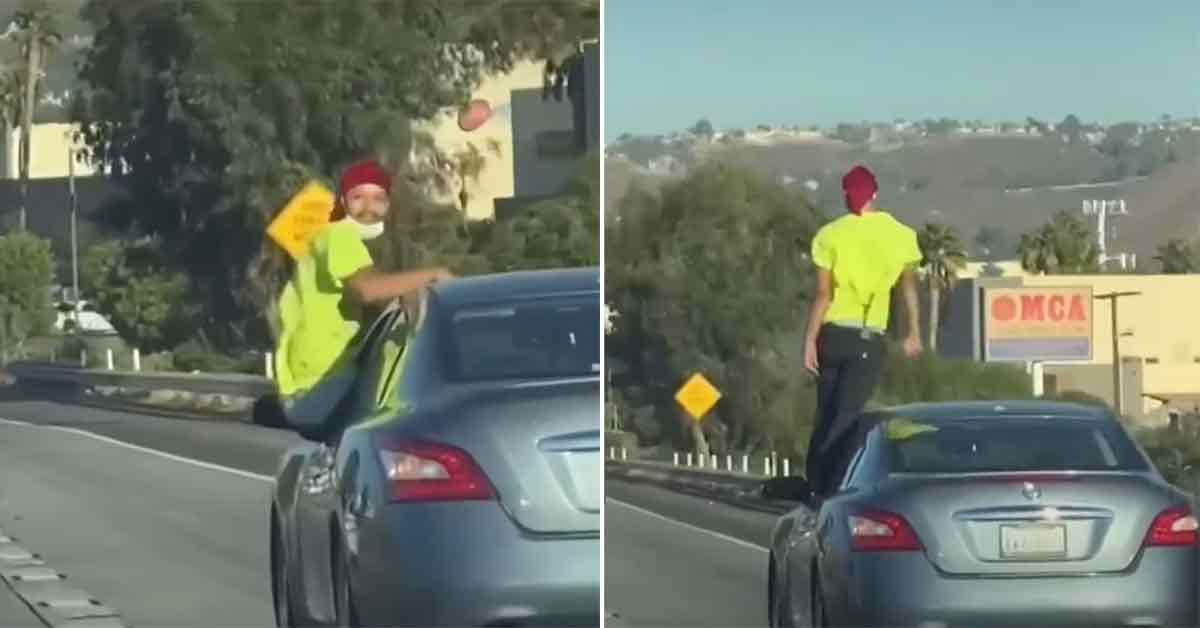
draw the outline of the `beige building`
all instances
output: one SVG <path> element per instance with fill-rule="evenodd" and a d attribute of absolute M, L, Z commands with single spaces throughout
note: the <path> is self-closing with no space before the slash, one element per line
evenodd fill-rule
<path fill-rule="evenodd" d="M 1051 288 L 1090 287 L 1094 296 L 1117 292 L 1136 292 L 1141 294 L 1119 298 L 1117 305 L 1117 340 L 1122 363 L 1121 376 L 1124 413 L 1143 420 L 1164 420 L 1167 406 L 1190 412 L 1200 407 L 1200 324 L 1196 324 L 1200 309 L 1200 274 L 1149 275 L 1129 274 L 1091 275 L 1032 275 L 1023 271 L 1018 262 L 1001 262 L 993 264 L 970 263 L 961 276 L 963 280 L 947 309 L 946 326 L 940 335 L 953 353 L 962 353 L 968 345 L 974 345 L 974 358 L 981 359 L 982 331 L 979 289 L 991 284 Z M 1092 340 L 1090 361 L 1044 362 L 1044 387 L 1047 392 L 1078 390 L 1113 401 L 1113 334 L 1111 301 L 1094 299 L 1092 306 Z"/>
<path fill-rule="evenodd" d="M 568 100 L 542 99 L 543 62 L 525 62 L 519 64 L 508 74 L 488 77 L 473 95 L 473 99 L 487 100 L 493 114 L 480 128 L 467 132 L 458 126 L 457 111 L 449 112 L 418 128 L 431 135 L 438 149 L 447 157 L 460 163 L 464 155 L 477 151 L 483 158 L 483 167 L 477 176 L 466 180 L 468 218 L 475 220 L 492 218 L 496 200 L 518 195 L 518 161 L 537 157 L 529 152 L 537 150 L 532 139 L 541 131 L 572 128 L 572 103 Z M 449 177 L 451 188 L 438 195 L 442 201 L 458 204 L 458 187 L 464 181 L 455 173 Z"/>
<path fill-rule="evenodd" d="M 79 125 L 67 123 L 45 123 L 33 125 L 31 131 L 30 179 L 60 178 L 69 176 L 68 161 L 73 150 L 77 156 L 87 148 L 82 140 L 74 138 Z M 20 157 L 20 128 L 13 128 L 3 135 L 3 150 L 0 154 L 0 172 L 3 179 L 19 179 Z M 85 160 L 75 159 L 74 174 L 78 177 L 86 177 L 96 174 L 95 169 Z"/>
<path fill-rule="evenodd" d="M 416 129 L 430 135 L 440 153 L 454 163 L 462 164 L 461 156 L 475 152 L 483 157 L 483 166 L 478 175 L 466 180 L 468 218 L 475 220 L 493 218 L 497 205 L 510 207 L 532 200 L 555 196 L 578 172 L 588 151 L 599 148 L 599 49 L 596 43 L 585 44 L 581 70 L 573 80 L 583 80 L 578 92 L 583 97 L 576 102 L 564 91 L 561 98 L 543 98 L 543 62 L 528 61 L 516 65 L 510 73 L 488 77 L 471 97 L 489 102 L 493 115 L 480 128 L 467 132 L 458 127 L 458 111 L 450 111 Z M 447 177 L 450 187 L 439 194 L 440 200 L 458 205 L 459 186 L 463 183 L 460 171 Z M 413 156 L 417 161 L 427 160 L 428 156 L 415 151 Z"/>

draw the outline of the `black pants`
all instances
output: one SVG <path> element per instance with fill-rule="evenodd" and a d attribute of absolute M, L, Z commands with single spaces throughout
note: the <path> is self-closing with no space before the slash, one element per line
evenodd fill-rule
<path fill-rule="evenodd" d="M 817 344 L 819 368 L 817 387 L 817 404 L 814 428 L 810 441 L 806 463 L 806 477 L 817 495 L 826 496 L 835 492 L 862 436 L 857 419 L 879 382 L 883 370 L 886 346 L 882 335 L 874 334 L 864 340 L 860 330 L 827 324 L 821 329 Z"/>

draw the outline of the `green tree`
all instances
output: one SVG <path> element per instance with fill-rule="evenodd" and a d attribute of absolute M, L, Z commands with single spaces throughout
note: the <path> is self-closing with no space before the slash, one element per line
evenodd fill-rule
<path fill-rule="evenodd" d="M 1091 231 L 1081 219 L 1067 212 L 1060 212 L 1039 230 L 1021 235 L 1018 251 L 1023 269 L 1028 272 L 1048 274 L 1088 274 L 1100 272 L 1099 252 Z"/>
<path fill-rule="evenodd" d="M 966 267 L 967 255 L 957 233 L 944 225 L 926 224 L 918 234 L 918 243 L 922 254 L 921 267 L 925 270 L 927 285 L 930 293 L 929 306 L 930 315 L 929 332 L 929 349 L 936 351 L 940 327 L 940 319 L 945 305 L 944 298 L 953 286 L 958 274 Z"/>
<path fill-rule="evenodd" d="M 805 256 L 821 218 L 801 196 L 734 167 L 712 164 L 700 167 L 683 180 L 664 187 L 659 195 L 637 192 L 623 200 L 622 219 L 608 227 L 606 238 L 606 301 L 618 314 L 606 343 L 608 354 L 627 365 L 644 403 L 657 407 L 659 416 L 679 419 L 667 423 L 703 453 L 713 438 L 719 447 L 748 450 L 779 445 L 797 449 L 803 442 L 800 417 L 811 412 L 811 386 L 800 377 L 804 305 L 811 291 L 811 265 Z M 725 394 L 713 416 L 700 426 L 682 416 L 672 398 L 677 388 L 693 371 L 703 373 Z"/>
<path fill-rule="evenodd" d="M 1059 133 L 1067 136 L 1067 142 L 1076 143 L 1082 139 L 1084 131 L 1084 127 L 1077 116 L 1073 114 L 1069 114 L 1059 124 L 1057 129 Z"/>
<path fill-rule="evenodd" d="M 27 223 L 27 214 L 29 168 L 31 153 L 31 134 L 37 102 L 49 52 L 62 41 L 62 37 L 58 30 L 53 14 L 45 0 L 23 0 L 22 4 L 11 16 L 11 22 L 16 28 L 16 36 L 20 54 L 21 67 L 16 75 L 21 93 L 19 113 L 21 125 L 19 163 L 20 189 L 20 229 L 25 230 Z"/>
<path fill-rule="evenodd" d="M 716 131 L 710 121 L 706 119 L 701 119 L 689 129 L 689 132 L 695 135 L 707 138 L 711 138 Z"/>
<path fill-rule="evenodd" d="M 598 2 L 531 3 L 511 0 L 453 3 L 347 0 L 342 2 L 224 1 L 89 0 L 82 14 L 95 30 L 95 41 L 79 69 L 85 89 L 73 108 L 94 161 L 114 172 L 131 197 L 106 213 L 112 226 L 152 236 L 171 268 L 186 272 L 196 299 L 206 308 L 205 327 L 223 346 L 243 346 L 265 335 L 266 310 L 288 274 L 289 260 L 263 236 L 267 223 L 305 179 L 327 177 L 351 161 L 372 153 L 399 172 L 412 149 L 412 123 L 462 106 L 486 73 L 510 70 L 519 59 L 545 57 L 558 61 L 571 53 L 578 38 L 598 35 Z"/>
<path fill-rule="evenodd" d="M 585 162 L 576 178 L 565 193 L 559 197 L 536 203 L 518 215 L 490 225 L 480 225 L 488 229 L 477 231 L 472 245 L 487 259 L 490 269 L 497 272 L 526 269 L 589 266 L 599 265 L 600 175 L 599 154 L 594 154 Z"/>
<path fill-rule="evenodd" d="M 122 241 L 114 240 L 95 244 L 87 249 L 81 259 L 81 288 L 89 295 L 95 308 L 108 319 L 123 339 L 142 350 L 155 351 L 170 349 L 181 343 L 192 334 L 198 311 L 189 298 L 189 282 L 183 274 L 165 269 L 157 249 L 147 245 L 137 245 Z"/>
<path fill-rule="evenodd" d="M 53 324 L 54 314 L 50 299 L 50 287 L 53 280 L 54 261 L 50 241 L 25 232 L 15 232 L 0 236 L 0 331 L 2 348 L 6 353 L 10 345 L 18 346 L 28 336 L 46 334 Z"/>
<path fill-rule="evenodd" d="M 1200 257 L 1194 245 L 1182 239 L 1171 239 L 1164 245 L 1160 246 L 1154 258 L 1161 264 L 1163 274 L 1186 274 L 1200 272 Z"/>

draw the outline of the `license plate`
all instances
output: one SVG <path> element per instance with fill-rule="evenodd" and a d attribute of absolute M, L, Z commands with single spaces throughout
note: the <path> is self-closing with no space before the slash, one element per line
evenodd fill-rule
<path fill-rule="evenodd" d="M 1034 524 L 1032 525 L 1001 525 L 1000 530 L 1000 543 L 1001 557 L 1008 559 L 1047 559 L 1064 558 L 1067 552 L 1065 526 L 1058 524 Z"/>

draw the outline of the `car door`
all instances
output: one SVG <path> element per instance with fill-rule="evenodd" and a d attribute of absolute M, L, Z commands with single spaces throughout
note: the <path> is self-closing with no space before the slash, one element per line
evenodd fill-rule
<path fill-rule="evenodd" d="M 332 584 L 330 575 L 332 526 L 337 525 L 336 513 L 338 504 L 337 454 L 340 447 L 343 430 L 337 430 L 326 442 L 318 443 L 309 455 L 299 476 L 295 510 L 298 544 L 296 551 L 302 567 L 300 577 L 306 614 L 319 621 L 329 621 L 333 616 Z M 359 417 L 354 413 L 361 408 L 360 401 L 364 394 L 372 396 L 374 384 L 369 376 L 362 376 L 372 370 L 370 359 L 377 356 L 381 337 L 401 313 L 398 309 L 389 309 L 376 319 L 360 344 L 357 357 L 359 376 L 347 396 L 334 412 L 345 416 L 345 425 L 351 424 Z"/>

